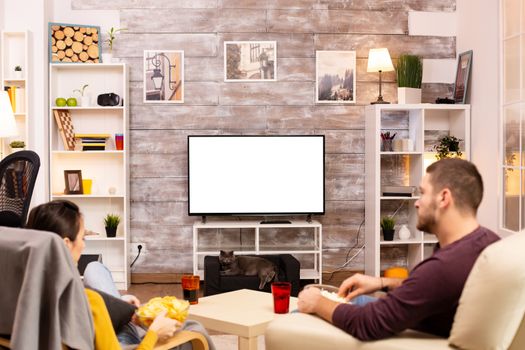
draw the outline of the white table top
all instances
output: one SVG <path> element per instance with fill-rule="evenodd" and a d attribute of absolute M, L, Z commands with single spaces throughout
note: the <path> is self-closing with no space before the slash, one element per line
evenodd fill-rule
<path fill-rule="evenodd" d="M 243 289 L 235 291 L 199 298 L 199 303 L 195 305 L 190 306 L 188 318 L 199 321 L 208 329 L 219 331 L 244 337 L 251 337 L 263 335 L 269 322 L 280 315 L 273 312 L 273 298 L 271 293 Z M 297 309 L 297 298 L 291 296 L 289 311 Z"/>

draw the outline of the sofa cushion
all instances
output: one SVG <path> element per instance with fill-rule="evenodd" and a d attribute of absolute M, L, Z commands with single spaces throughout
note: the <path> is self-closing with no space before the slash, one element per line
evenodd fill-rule
<path fill-rule="evenodd" d="M 508 349 L 521 323 L 525 313 L 525 255 L 523 251 L 525 244 L 525 234 L 515 234 L 491 245 L 484 250 L 477 260 L 467 280 L 461 296 L 449 339 L 450 344 L 466 350 L 473 349 L 479 350 L 490 349 Z"/>

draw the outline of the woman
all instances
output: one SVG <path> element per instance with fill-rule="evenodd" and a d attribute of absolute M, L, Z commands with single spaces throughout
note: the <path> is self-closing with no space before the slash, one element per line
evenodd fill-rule
<path fill-rule="evenodd" d="M 84 221 L 77 205 L 69 201 L 63 200 L 57 200 L 34 207 L 29 215 L 27 228 L 55 232 L 61 236 L 70 252 L 74 261 L 78 261 L 85 247 L 84 236 Z M 176 321 L 166 317 L 164 312 L 155 318 L 145 335 L 139 334 L 136 328 L 131 325 L 126 326 L 123 334 L 119 336 L 124 344 L 141 344 L 136 348 L 140 350 L 152 349 L 158 339 L 170 338 L 181 324 Z M 86 289 L 86 294 L 92 310 L 95 333 L 95 349 L 120 349 L 119 341 L 113 329 L 109 315 L 101 296 L 93 290 Z M 205 335 L 208 340 L 210 349 L 214 350 L 213 344 L 202 326 L 195 321 L 181 328 L 199 331 Z M 104 280 L 103 286 L 109 286 L 107 278 L 112 282 L 110 273 L 106 270 L 106 274 L 97 279 Z M 136 305 L 140 304 L 135 297 L 128 297 L 127 301 Z M 186 343 L 181 347 L 191 349 L 191 343 Z M 103 291 L 112 294 L 119 293 L 101 289 Z M 93 271 L 100 270 L 100 263 Z M 113 283 L 112 288 L 116 291 Z"/>

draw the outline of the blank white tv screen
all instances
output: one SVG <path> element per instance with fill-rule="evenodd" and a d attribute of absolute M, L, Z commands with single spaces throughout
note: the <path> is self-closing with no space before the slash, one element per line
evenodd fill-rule
<path fill-rule="evenodd" d="M 324 214 L 324 135 L 310 135 L 308 136 L 188 136 L 188 185 L 189 215 L 222 215 L 249 214 L 260 215 L 283 214 Z"/>

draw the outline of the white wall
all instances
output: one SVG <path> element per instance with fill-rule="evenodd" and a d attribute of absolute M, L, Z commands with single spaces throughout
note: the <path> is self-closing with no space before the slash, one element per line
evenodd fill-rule
<path fill-rule="evenodd" d="M 499 184 L 498 180 L 499 158 L 499 65 L 499 0 L 457 0 L 458 27 L 457 34 L 457 53 L 473 49 L 473 58 L 471 75 L 470 92 L 471 116 L 472 160 L 477 166 L 484 180 L 485 191 L 484 198 L 478 213 L 478 217 L 481 224 L 497 232 L 498 224 L 498 194 Z"/>

